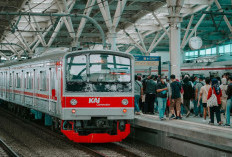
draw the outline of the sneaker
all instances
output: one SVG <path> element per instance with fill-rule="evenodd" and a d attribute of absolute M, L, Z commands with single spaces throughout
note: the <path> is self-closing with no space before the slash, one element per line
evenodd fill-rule
<path fill-rule="evenodd" d="M 217 124 L 220 126 L 224 123 L 222 121 Z"/>
<path fill-rule="evenodd" d="M 140 112 L 135 112 L 136 115 L 140 115 Z"/>
<path fill-rule="evenodd" d="M 169 119 L 172 120 L 170 119 L 175 119 L 176 118 L 174 114 L 173 113 Z"/>
<path fill-rule="evenodd" d="M 202 120 L 205 124 L 206 120 L 205 119 Z"/>
<path fill-rule="evenodd" d="M 182 117 L 178 116 L 177 115 L 175 119 L 176 119 L 179 120 L 177 119 L 182 120 Z"/>
<path fill-rule="evenodd" d="M 194 115 L 194 117 L 198 117 L 198 115 Z"/>
<path fill-rule="evenodd" d="M 190 113 L 189 110 L 186 115 L 186 118 L 189 117 Z"/>
<path fill-rule="evenodd" d="M 166 120 L 166 118 L 160 118 L 161 121 Z"/>
<path fill-rule="evenodd" d="M 209 122 L 208 124 L 210 125 L 214 125 L 214 123 Z"/>
<path fill-rule="evenodd" d="M 223 125 L 226 127 L 230 127 L 230 125 L 228 124 Z"/>

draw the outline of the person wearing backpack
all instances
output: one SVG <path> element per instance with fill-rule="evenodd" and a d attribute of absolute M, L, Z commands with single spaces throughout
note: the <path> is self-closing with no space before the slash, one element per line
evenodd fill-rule
<path fill-rule="evenodd" d="M 211 82 L 212 82 L 212 84 L 208 92 L 208 95 L 207 100 L 208 100 L 207 104 L 210 108 L 210 120 L 209 124 L 214 124 L 214 113 L 216 113 L 216 116 L 218 125 L 221 125 L 222 123 L 220 115 L 220 110 L 219 106 L 221 105 L 221 100 L 222 92 L 219 86 L 219 84 L 218 80 L 214 78 Z M 216 96 L 217 105 L 213 105 L 209 104 L 209 100 L 213 94 Z"/>
<path fill-rule="evenodd" d="M 203 109 L 202 100 L 200 100 L 199 106 L 198 103 L 198 99 L 200 95 L 200 91 L 201 87 L 205 86 L 204 85 L 204 81 L 203 83 L 204 78 L 202 76 L 201 78 L 200 76 L 199 81 L 200 82 L 196 83 L 195 90 L 195 98 L 194 109 L 195 117 L 197 117 L 200 112 L 200 117 L 202 117 L 203 113 Z"/>
<path fill-rule="evenodd" d="M 200 95 L 198 101 L 198 106 L 200 106 L 200 101 L 202 98 L 203 112 L 203 118 L 204 116 L 203 122 L 204 122 L 206 121 L 207 107 L 208 109 L 207 104 L 207 100 L 208 92 L 210 88 L 210 78 L 207 78 L 205 79 L 206 85 L 205 84 L 202 88 L 201 86 L 200 93 Z M 209 112 L 208 115 L 210 114 Z"/>
<path fill-rule="evenodd" d="M 166 107 L 167 99 L 167 89 L 168 91 L 167 85 L 164 80 L 165 78 L 163 76 L 160 78 L 160 82 L 157 85 L 157 99 L 159 106 L 158 104 L 159 116 L 160 120 L 165 120 L 164 115 Z"/>
<path fill-rule="evenodd" d="M 229 83 L 226 93 L 228 97 L 227 98 L 226 114 L 226 122 L 225 126 L 228 126 L 229 128 L 230 124 L 230 112 L 232 104 L 232 78 L 230 75 L 229 79 Z"/>
<path fill-rule="evenodd" d="M 182 119 L 180 114 L 181 108 L 181 86 L 180 81 L 179 83 L 176 79 L 176 77 L 173 73 L 170 77 L 172 82 L 170 85 L 171 87 L 171 98 L 170 111 L 172 115 L 171 116 L 169 119 Z M 176 115 L 175 117 L 175 112 L 174 107 L 176 107 Z"/>
<path fill-rule="evenodd" d="M 152 114 L 154 114 L 154 105 L 156 98 L 156 84 L 154 80 L 154 77 L 156 76 L 152 75 L 151 76 L 146 82 L 146 91 L 145 104 L 144 109 L 145 113 Z"/>
<path fill-rule="evenodd" d="M 193 93 L 191 92 L 193 92 L 193 88 L 191 82 L 190 84 L 189 77 L 187 76 L 185 76 L 183 80 L 183 84 L 182 85 L 184 94 L 183 92 L 183 105 L 185 109 L 187 112 L 186 117 L 189 117 L 190 113 L 190 101 L 192 98 Z"/>

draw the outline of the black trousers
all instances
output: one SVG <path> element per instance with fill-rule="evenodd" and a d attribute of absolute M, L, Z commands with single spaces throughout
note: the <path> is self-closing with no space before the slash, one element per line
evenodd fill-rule
<path fill-rule="evenodd" d="M 217 124 L 218 123 L 221 121 L 220 111 L 220 107 L 219 106 L 221 105 L 217 106 L 210 107 L 210 115 L 211 123 L 214 123 L 214 113 L 216 113 Z"/>
<path fill-rule="evenodd" d="M 156 97 L 156 95 L 154 94 L 146 94 L 145 100 L 144 111 L 146 113 L 150 112 L 150 113 L 154 114 L 154 105 Z"/>

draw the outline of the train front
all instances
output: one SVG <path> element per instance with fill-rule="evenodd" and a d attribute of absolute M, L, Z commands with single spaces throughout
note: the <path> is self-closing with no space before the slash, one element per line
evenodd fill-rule
<path fill-rule="evenodd" d="M 134 119 L 134 97 L 133 90 L 134 82 L 133 78 L 134 68 L 133 70 L 134 64 L 133 56 L 121 52 L 105 51 L 81 51 L 77 52 L 73 52 L 68 54 L 64 57 L 63 80 L 62 115 L 62 120 L 61 131 L 72 141 L 82 143 L 103 143 L 120 141 L 128 136 L 130 132 L 130 127 L 129 120 Z"/>

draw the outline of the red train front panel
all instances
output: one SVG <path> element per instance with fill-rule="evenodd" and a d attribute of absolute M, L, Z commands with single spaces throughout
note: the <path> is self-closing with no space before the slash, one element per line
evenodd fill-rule
<path fill-rule="evenodd" d="M 134 107 L 133 84 L 133 57 L 127 54 L 116 52 L 98 52 L 94 51 L 85 53 L 84 51 L 80 53 L 73 53 L 67 54 L 64 58 L 62 81 L 63 82 L 62 87 L 61 99 L 62 109 L 62 118 L 61 131 L 71 140 L 75 142 L 88 143 L 103 143 L 120 141 L 128 136 L 130 132 L 130 126 L 129 121 L 134 118 Z"/>

